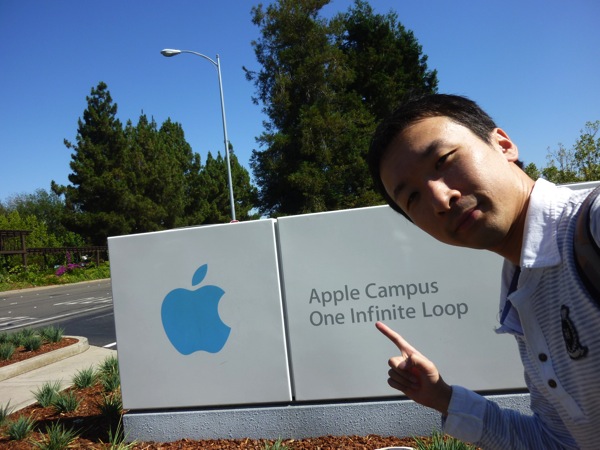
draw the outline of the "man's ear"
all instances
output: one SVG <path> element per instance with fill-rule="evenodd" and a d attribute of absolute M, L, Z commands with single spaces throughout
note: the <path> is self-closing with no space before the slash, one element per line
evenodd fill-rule
<path fill-rule="evenodd" d="M 518 149 L 516 145 L 510 138 L 504 130 L 500 128 L 495 128 L 492 134 L 492 140 L 493 144 L 499 148 L 505 156 L 509 162 L 516 162 L 518 159 Z"/>

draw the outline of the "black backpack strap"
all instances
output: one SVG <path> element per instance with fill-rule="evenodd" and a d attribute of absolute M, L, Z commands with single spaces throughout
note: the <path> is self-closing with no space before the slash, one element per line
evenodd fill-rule
<path fill-rule="evenodd" d="M 600 186 L 598 186 L 587 196 L 581 206 L 575 229 L 574 240 L 574 248 L 575 262 L 581 279 L 589 292 L 598 305 L 600 305 L 600 249 L 596 243 L 592 235 L 591 228 L 590 214 L 591 206 L 596 198 L 600 195 Z"/>

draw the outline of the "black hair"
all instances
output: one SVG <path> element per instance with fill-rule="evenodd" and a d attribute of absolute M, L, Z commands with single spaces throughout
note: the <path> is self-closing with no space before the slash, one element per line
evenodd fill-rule
<path fill-rule="evenodd" d="M 411 125 L 419 120 L 431 117 L 447 117 L 451 120 L 467 128 L 484 142 L 491 144 L 491 135 L 496 126 L 492 118 L 474 102 L 466 97 L 446 94 L 429 94 L 409 99 L 403 103 L 385 120 L 378 126 L 374 134 L 367 157 L 368 166 L 376 189 L 381 193 L 388 204 L 395 210 L 410 220 L 406 214 L 387 193 L 381 179 L 380 170 L 380 164 L 395 137 Z"/>

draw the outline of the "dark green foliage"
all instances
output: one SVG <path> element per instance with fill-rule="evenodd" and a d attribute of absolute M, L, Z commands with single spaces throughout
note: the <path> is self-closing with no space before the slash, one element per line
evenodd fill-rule
<path fill-rule="evenodd" d="M 5 360 L 10 360 L 16 349 L 15 345 L 13 343 L 9 342 L 3 342 L 1 343 L 0 344 L 0 361 Z"/>
<path fill-rule="evenodd" d="M 60 392 L 52 401 L 52 405 L 58 414 L 63 413 L 75 411 L 79 406 L 81 402 L 77 397 L 74 391 Z"/>
<path fill-rule="evenodd" d="M 78 432 L 71 428 L 66 428 L 61 422 L 54 422 L 45 427 L 45 436 L 42 441 L 32 443 L 38 448 L 44 450 L 63 450 L 69 448 L 70 444 L 77 438 Z"/>
<path fill-rule="evenodd" d="M 261 38 L 253 43 L 258 62 L 262 67 L 259 72 L 247 71 L 247 76 L 256 86 L 256 103 L 261 102 L 268 119 L 265 123 L 265 131 L 257 140 L 264 149 L 253 151 L 251 165 L 258 186 L 261 212 L 273 215 L 303 213 L 366 206 L 381 203 L 379 195 L 374 192 L 365 161 L 365 157 L 375 125 L 388 114 L 408 92 L 415 93 L 435 92 L 437 85 L 437 72 L 427 70 L 426 58 L 412 33 L 399 24 L 395 14 L 377 15 L 366 2 L 358 1 L 344 14 L 340 14 L 328 21 L 318 16 L 327 0 L 280 0 L 265 7 L 253 7 L 253 22 L 260 28 Z"/>
<path fill-rule="evenodd" d="M 37 350 L 41 347 L 42 343 L 42 339 L 40 335 L 35 335 L 29 336 L 25 338 L 22 345 L 26 351 L 33 351 Z"/>
<path fill-rule="evenodd" d="M 34 430 L 35 422 L 33 418 L 24 416 L 19 416 L 16 420 L 10 423 L 7 428 L 6 433 L 11 440 L 23 440 Z"/>
<path fill-rule="evenodd" d="M 60 327 L 52 326 L 47 326 L 40 330 L 40 335 L 45 342 L 55 343 L 60 342 L 63 337 L 64 333 L 64 329 Z"/>
<path fill-rule="evenodd" d="M 96 245 L 106 245 L 106 237 L 155 231 L 184 226 L 227 222 L 231 220 L 225 162 L 218 156 L 215 167 L 210 155 L 204 168 L 199 157 L 187 142 L 180 124 L 167 120 L 160 127 L 143 113 L 135 125 L 129 120 L 124 128 L 116 117 L 117 105 L 113 103 L 106 84 L 101 82 L 87 98 L 88 106 L 79 122 L 76 145 L 65 140 L 66 147 L 73 149 L 70 180 L 72 185 L 64 186 L 53 185 L 54 193 L 64 195 L 67 213 L 64 217 L 70 228 L 80 233 Z M 250 183 L 249 173 L 232 157 L 232 168 L 237 215 L 243 220 L 250 218 L 249 212 L 254 206 L 257 191 Z"/>

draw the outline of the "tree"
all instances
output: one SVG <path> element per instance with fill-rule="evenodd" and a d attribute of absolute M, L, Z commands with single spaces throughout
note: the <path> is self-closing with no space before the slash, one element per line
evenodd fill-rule
<path fill-rule="evenodd" d="M 116 117 L 117 109 L 104 82 L 100 82 L 96 88 L 92 88 L 90 96 L 86 97 L 88 105 L 83 114 L 83 119 L 79 119 L 76 139 L 77 143 L 73 144 L 65 139 L 66 148 L 73 149 L 70 166 L 73 172 L 68 177 L 72 185 L 60 186 L 53 182 L 51 187 L 56 194 L 65 194 L 65 201 L 69 214 L 66 219 L 73 230 L 89 238 L 95 245 L 106 245 L 106 237 L 129 233 L 132 229 L 133 216 L 122 214 L 131 204 L 127 180 L 128 173 L 124 164 L 127 159 L 127 144 L 121 123 Z"/>
<path fill-rule="evenodd" d="M 73 172 L 69 176 L 72 185 L 60 186 L 53 182 L 52 189 L 56 196 L 64 195 L 65 217 L 69 227 L 79 232 L 96 245 L 106 245 L 106 237 L 168 229 L 181 226 L 229 222 L 230 214 L 225 162 L 220 156 L 214 162 L 211 155 L 206 167 L 202 167 L 199 155 L 193 152 L 186 140 L 181 125 L 168 119 L 159 128 L 153 118 L 149 119 L 143 112 L 135 126 L 129 119 L 124 128 L 116 117 L 117 107 L 113 102 L 105 83 L 100 82 L 87 98 L 88 106 L 78 124 L 76 145 L 65 140 L 66 147 L 74 150 L 70 165 Z M 256 202 L 256 188 L 251 185 L 249 173 L 232 157 L 232 171 L 237 207 L 241 219 L 252 218 L 249 212 Z"/>
<path fill-rule="evenodd" d="M 261 38 L 253 44 L 258 61 L 263 68 L 258 72 L 246 71 L 248 79 L 254 82 L 257 94 L 255 102 L 261 102 L 268 119 L 264 124 L 266 130 L 257 140 L 264 149 L 252 151 L 251 167 L 259 189 L 259 203 L 261 212 L 273 215 L 303 213 L 371 205 L 382 202 L 380 196 L 374 192 L 365 161 L 365 156 L 372 133 L 377 123 L 390 112 L 407 92 L 435 92 L 437 85 L 436 73 L 427 69 L 426 60 L 414 36 L 398 23 L 395 14 L 376 15 L 367 3 L 358 0 L 346 14 L 340 14 L 329 21 L 319 17 L 319 12 L 328 0 L 280 0 L 264 9 L 260 6 L 253 8 L 253 22 L 261 28 Z"/>
<path fill-rule="evenodd" d="M 556 150 L 548 150 L 547 159 L 548 163 L 547 166 L 538 171 L 534 164 L 529 164 L 527 173 L 535 179 L 534 175 L 541 174 L 541 177 L 555 183 L 568 183 L 600 180 L 600 137 L 597 137 L 600 126 L 600 121 L 587 122 L 579 137 L 571 149 L 567 149 L 563 144 L 559 144 Z"/>
<path fill-rule="evenodd" d="M 84 242 L 81 236 L 67 230 L 63 223 L 64 207 L 64 203 L 60 197 L 53 192 L 48 192 L 43 189 L 38 189 L 32 194 L 21 194 L 15 195 L 7 199 L 4 214 L 0 210 L 0 215 L 8 216 L 8 214 L 14 212 L 18 213 L 19 218 L 27 218 L 33 216 L 36 220 L 36 227 L 38 222 L 46 227 L 46 232 L 53 237 L 48 239 L 42 246 L 52 246 L 47 244 L 54 241 L 58 246 L 81 246 Z M 33 246 L 30 242 L 29 247 Z"/>

